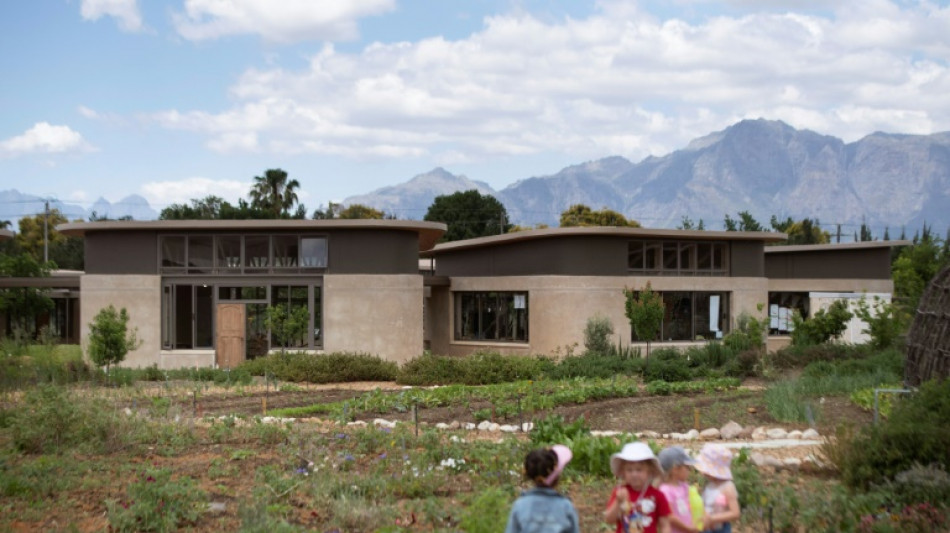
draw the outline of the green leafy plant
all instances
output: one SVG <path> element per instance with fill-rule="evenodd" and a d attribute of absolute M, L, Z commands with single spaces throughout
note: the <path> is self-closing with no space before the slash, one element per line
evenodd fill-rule
<path fill-rule="evenodd" d="M 306 305 L 296 306 L 288 313 L 285 305 L 267 306 L 265 320 L 265 324 L 274 336 L 281 347 L 282 353 L 295 340 L 303 338 L 309 326 L 309 310 Z"/>
<path fill-rule="evenodd" d="M 607 354 L 612 350 L 610 339 L 614 332 L 613 324 L 608 317 L 598 314 L 588 318 L 584 332 L 584 344 L 585 348 L 588 353 Z"/>
<path fill-rule="evenodd" d="M 156 531 L 162 532 L 177 531 L 182 525 L 195 522 L 200 516 L 206 505 L 206 495 L 191 478 L 183 477 L 173 480 L 171 471 L 167 469 L 148 468 L 127 489 L 127 499 L 107 501 L 107 511 L 111 528 L 119 532 Z"/>
<path fill-rule="evenodd" d="M 895 346 L 899 339 L 906 331 L 909 324 L 909 316 L 899 307 L 889 302 L 884 301 L 875 295 L 872 303 L 868 302 L 866 298 L 862 298 L 858 301 L 855 315 L 868 325 L 862 331 L 871 337 L 870 345 L 876 349 L 885 349 Z"/>
<path fill-rule="evenodd" d="M 110 305 L 98 312 L 89 326 L 88 345 L 88 352 L 93 363 L 100 367 L 105 366 L 108 372 L 109 366 L 122 362 L 128 352 L 137 349 L 141 344 L 137 337 L 137 330 L 128 331 L 129 315 L 125 308 L 117 311 L 114 306 Z"/>
<path fill-rule="evenodd" d="M 625 302 L 625 313 L 638 339 L 647 341 L 647 357 L 650 357 L 650 343 L 657 338 L 665 310 L 661 294 L 653 292 L 650 282 L 645 287 L 638 291 L 624 288 Z"/>
<path fill-rule="evenodd" d="M 812 317 L 804 320 L 798 312 L 793 314 L 794 329 L 791 335 L 793 344 L 799 346 L 823 344 L 834 338 L 838 337 L 847 328 L 847 324 L 853 315 L 848 309 L 848 303 L 844 300 L 834 300 L 827 309 L 821 309 L 814 313 Z"/>

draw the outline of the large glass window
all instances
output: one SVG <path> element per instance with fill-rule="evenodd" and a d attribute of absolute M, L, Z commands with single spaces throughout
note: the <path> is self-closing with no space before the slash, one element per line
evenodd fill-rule
<path fill-rule="evenodd" d="M 455 297 L 455 340 L 482 340 L 508 342 L 528 342 L 528 294 L 524 292 L 456 292 Z"/>
<path fill-rule="evenodd" d="M 327 240 L 323 237 L 302 237 L 300 247 L 300 266 L 306 268 L 326 268 L 327 264 Z"/>
<path fill-rule="evenodd" d="M 721 338 L 728 331 L 729 315 L 728 292 L 708 292 L 666 291 L 661 294 L 664 307 L 664 315 L 660 329 L 655 338 L 649 340 L 680 341 L 707 340 Z M 631 336 L 634 341 L 643 341 L 647 339 L 639 339 L 631 327 Z"/>
<path fill-rule="evenodd" d="M 181 236 L 163 236 L 161 240 L 162 261 L 161 263 L 163 270 L 183 270 L 186 266 L 185 252 L 186 248 L 185 243 L 185 237 Z"/>
<path fill-rule="evenodd" d="M 227 271 L 240 271 L 242 262 L 241 257 L 241 236 L 220 236 L 216 238 L 216 264 L 218 268 Z"/>
<path fill-rule="evenodd" d="M 245 262 L 244 264 L 246 272 L 266 272 L 269 265 L 269 237 L 265 236 L 247 236 L 245 239 Z"/>
<path fill-rule="evenodd" d="M 810 306 L 809 292 L 770 292 L 769 297 L 769 334 L 774 335 L 789 335 L 794 329 L 792 317 L 796 312 L 803 318 L 809 318 Z"/>
<path fill-rule="evenodd" d="M 712 276 L 723 276 L 728 274 L 727 243 L 717 242 L 663 241 L 635 240 L 628 243 L 628 267 L 632 272 L 675 276 L 701 275 Z"/>
<path fill-rule="evenodd" d="M 208 285 L 173 284 L 163 287 L 162 305 L 163 349 L 182 349 L 211 348 L 214 344 L 213 299 L 213 288 Z"/>
<path fill-rule="evenodd" d="M 213 237 L 209 236 L 189 236 L 187 249 L 188 265 L 188 273 L 211 273 L 213 266 Z"/>
<path fill-rule="evenodd" d="M 274 249 L 273 259 L 275 268 L 280 269 L 296 268 L 298 260 L 298 237 L 295 235 L 279 235 L 273 237 Z"/>
<path fill-rule="evenodd" d="M 272 336 L 271 341 L 274 347 L 282 346 L 298 348 L 309 346 L 307 331 L 310 329 L 311 313 L 309 309 L 308 286 L 271 286 L 271 306 L 283 308 L 287 325 L 292 324 L 295 318 L 302 316 L 305 322 L 296 334 L 284 338 L 284 332 L 271 331 Z M 298 309 L 303 309 L 302 314 Z"/>

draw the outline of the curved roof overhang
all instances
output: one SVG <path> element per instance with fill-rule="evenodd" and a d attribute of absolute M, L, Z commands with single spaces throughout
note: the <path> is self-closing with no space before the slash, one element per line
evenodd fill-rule
<path fill-rule="evenodd" d="M 415 232 L 419 239 L 419 250 L 423 251 L 431 249 L 448 228 L 445 224 L 434 222 L 399 220 L 374 220 L 367 219 L 339 220 L 266 219 L 268 220 L 170 220 L 148 221 L 109 221 L 68 223 L 57 226 L 57 230 L 64 235 L 83 237 L 86 233 L 100 231 L 263 231 L 287 230 L 296 231 L 353 230 L 357 229 L 372 230 L 393 230 Z"/>
<path fill-rule="evenodd" d="M 787 240 L 787 235 L 783 233 L 767 232 L 739 232 L 684 230 L 618 227 L 582 227 L 550 228 L 522 231 L 500 235 L 437 244 L 433 249 L 423 253 L 423 257 L 433 257 L 441 253 L 520 242 L 572 236 L 612 236 L 630 238 L 655 239 L 757 241 L 767 243 Z"/>

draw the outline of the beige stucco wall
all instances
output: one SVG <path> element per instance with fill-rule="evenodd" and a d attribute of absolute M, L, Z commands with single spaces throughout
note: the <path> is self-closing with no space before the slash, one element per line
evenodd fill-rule
<path fill-rule="evenodd" d="M 610 319 L 614 326 L 615 338 L 621 338 L 625 344 L 630 341 L 628 320 L 625 315 L 624 288 L 640 289 L 649 281 L 654 291 L 722 291 L 731 293 L 730 306 L 731 329 L 742 311 L 764 318 L 767 301 L 767 280 L 762 278 L 692 277 L 670 277 L 540 276 L 519 276 L 515 277 L 452 277 L 451 289 L 435 288 L 428 303 L 431 323 L 432 353 L 448 355 L 464 355 L 481 348 L 489 348 L 506 353 L 521 353 L 563 355 L 573 346 L 575 351 L 583 351 L 583 333 L 588 319 L 598 313 Z M 528 291 L 529 323 L 529 344 L 467 342 L 452 341 L 454 315 L 449 291 Z"/>
<path fill-rule="evenodd" d="M 421 275 L 324 275 L 324 352 L 350 351 L 374 354 L 388 360 L 402 362 L 421 355 L 423 350 L 423 282 Z"/>
<path fill-rule="evenodd" d="M 160 276 L 138 275 L 87 275 L 80 277 L 80 286 L 81 342 L 84 348 L 88 346 L 89 324 L 99 311 L 111 304 L 117 309 L 125 308 L 129 315 L 129 329 L 137 328 L 137 336 L 142 342 L 141 346 L 127 355 L 122 366 L 133 367 L 143 367 L 158 363 L 161 344 L 161 303 Z"/>

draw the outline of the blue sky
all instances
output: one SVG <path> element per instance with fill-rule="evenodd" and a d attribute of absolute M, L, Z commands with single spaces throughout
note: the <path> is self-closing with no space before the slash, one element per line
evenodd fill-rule
<path fill-rule="evenodd" d="M 283 168 L 301 182 L 301 199 L 310 209 L 405 180 L 438 166 L 501 189 L 521 178 L 553 174 L 565 166 L 616 154 L 636 161 L 683 147 L 691 140 L 743 119 L 765 117 L 853 141 L 875 131 L 924 134 L 950 130 L 950 11 L 947 2 L 762 0 L 582 1 L 225 0 L 34 0 L 0 2 L 0 188 L 88 205 L 101 196 L 113 202 L 133 193 L 144 196 L 156 209 L 213 193 L 232 201 L 245 196 L 253 177 L 270 168 Z"/>

